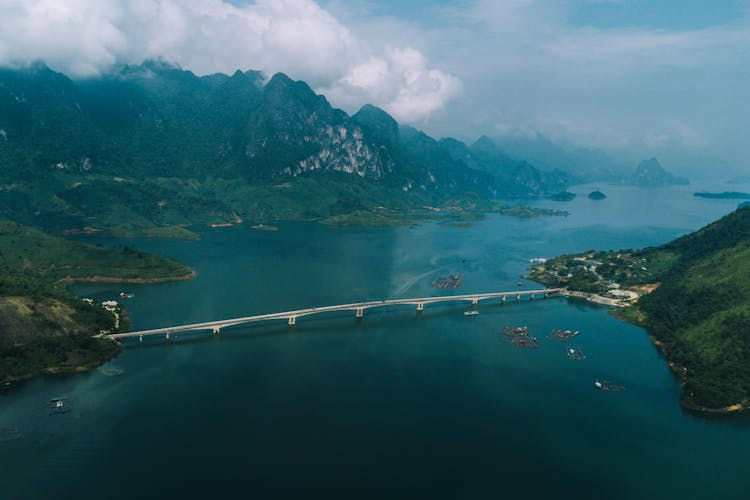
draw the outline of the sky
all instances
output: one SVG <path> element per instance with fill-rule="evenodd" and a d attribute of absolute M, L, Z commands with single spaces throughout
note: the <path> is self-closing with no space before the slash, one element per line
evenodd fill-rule
<path fill-rule="evenodd" d="M 0 0 L 0 65 L 20 66 L 38 60 L 76 79 L 106 72 L 112 65 L 159 57 L 200 74 L 255 69 L 271 74 L 280 71 L 307 82 L 334 105 L 353 113 L 366 102 L 382 107 L 402 123 L 411 124 L 435 136 L 452 136 L 471 141 L 480 135 L 533 137 L 538 132 L 560 143 L 601 149 L 630 158 L 657 156 L 672 159 L 671 170 L 680 171 L 681 163 L 704 164 L 708 169 L 722 158 L 738 172 L 750 171 L 750 142 L 746 139 L 750 116 L 750 0 L 223 0 Z"/>

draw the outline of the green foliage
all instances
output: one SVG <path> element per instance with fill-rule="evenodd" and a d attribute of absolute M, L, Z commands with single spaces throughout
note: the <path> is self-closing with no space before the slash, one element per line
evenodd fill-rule
<path fill-rule="evenodd" d="M 528 196 L 565 188 L 567 177 L 563 172 L 544 172 L 525 162 L 506 157 L 488 138 L 470 147 L 454 139 L 437 141 L 419 131 L 408 133 L 383 111 L 368 105 L 352 117 L 333 107 L 306 84 L 277 73 L 264 87 L 261 74 L 251 72 L 201 77 L 160 62 L 147 62 L 140 66 L 125 66 L 99 78 L 74 82 L 40 64 L 25 70 L 0 69 L 0 127 L 8 136 L 0 140 L 0 216 L 57 233 L 93 228 L 120 236 L 196 237 L 185 227 L 235 221 L 235 215 L 252 222 L 287 219 L 314 220 L 372 210 L 377 206 L 413 210 L 427 204 L 435 206 L 471 191 L 487 203 L 497 195 Z"/>
<path fill-rule="evenodd" d="M 192 272 L 190 268 L 174 260 L 134 250 L 127 247 L 117 250 L 83 244 L 57 237 L 50 236 L 36 229 L 26 227 L 0 218 L 0 263 L 7 268 L 27 272 L 30 278 L 40 277 L 53 281 L 64 279 L 80 279 L 95 276 L 105 276 L 118 279 L 151 279 L 180 278 L 189 276 Z M 20 273 L 8 274 L 21 286 Z"/>
<path fill-rule="evenodd" d="M 139 251 L 129 246 L 113 249 L 79 243 L 46 234 L 40 231 L 0 218 L 0 380 L 10 377 L 21 378 L 47 371 L 64 371 L 75 370 L 96 364 L 116 354 L 120 347 L 113 341 L 91 337 L 102 331 L 117 331 L 113 314 L 97 304 L 91 304 L 73 296 L 57 283 L 60 279 L 83 279 L 100 276 L 118 279 L 177 279 L 190 276 L 192 272 L 190 268 L 173 260 Z M 127 325 L 127 317 L 120 311 L 120 328 Z"/>
<path fill-rule="evenodd" d="M 0 380 L 12 378 L 23 378 L 43 372 L 54 371 L 72 371 L 98 364 L 103 360 L 111 358 L 119 352 L 120 348 L 118 344 L 108 339 L 95 338 L 86 333 L 71 333 L 65 335 L 40 337 L 26 344 L 0 348 Z"/>
<path fill-rule="evenodd" d="M 584 254 L 559 256 L 531 269 L 533 279 L 552 285 L 563 285 L 570 289 L 596 293 L 605 290 L 604 283 L 610 281 L 624 286 L 659 285 L 654 291 L 641 297 L 636 306 L 617 311 L 619 318 L 645 326 L 656 339 L 667 358 L 677 367 L 684 368 L 685 385 L 683 399 L 686 404 L 697 407 L 720 408 L 735 404 L 750 405 L 750 207 L 741 208 L 721 219 L 693 233 L 656 248 L 602 252 L 589 251 Z M 596 274 L 589 270 L 594 266 Z"/>

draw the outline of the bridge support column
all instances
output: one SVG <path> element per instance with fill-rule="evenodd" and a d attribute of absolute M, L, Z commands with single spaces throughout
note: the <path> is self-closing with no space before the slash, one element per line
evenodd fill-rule
<path fill-rule="evenodd" d="M 522 295 L 518 294 L 516 296 L 516 301 L 519 302 L 520 302 L 521 298 L 521 296 Z"/>
<path fill-rule="evenodd" d="M 478 299 L 474 298 L 473 298 L 471 302 L 472 306 L 477 306 L 478 304 Z"/>
<path fill-rule="evenodd" d="M 506 299 L 507 297 L 506 295 L 502 295 L 501 298 L 501 302 L 502 304 L 506 303 Z"/>
<path fill-rule="evenodd" d="M 422 312 L 424 308 L 424 304 L 422 303 L 418 303 L 417 306 L 417 311 Z"/>
<path fill-rule="evenodd" d="M 220 332 L 221 327 L 219 326 L 214 326 L 212 330 L 212 333 L 215 334 L 219 334 Z"/>
<path fill-rule="evenodd" d="M 535 295 L 536 294 L 532 293 L 530 295 L 530 300 L 534 301 L 533 300 L 535 299 Z"/>
<path fill-rule="evenodd" d="M 289 317 L 288 321 L 288 325 L 292 326 L 295 325 L 296 325 L 296 316 L 291 316 L 293 317 Z"/>
<path fill-rule="evenodd" d="M 167 331 L 165 336 L 166 340 L 170 340 L 170 333 L 171 332 Z"/>
<path fill-rule="evenodd" d="M 363 308 L 359 308 L 355 310 L 357 311 L 356 312 L 355 317 L 358 318 L 362 318 L 363 316 Z"/>
<path fill-rule="evenodd" d="M 140 335 L 139 338 L 139 342 L 143 342 L 143 335 Z"/>

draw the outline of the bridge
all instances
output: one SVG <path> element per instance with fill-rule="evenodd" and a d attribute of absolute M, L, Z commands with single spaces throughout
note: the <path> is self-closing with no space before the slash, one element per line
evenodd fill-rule
<path fill-rule="evenodd" d="M 522 297 L 527 296 L 533 301 L 537 295 L 544 297 L 563 291 L 563 288 L 549 288 L 544 289 L 460 295 L 384 300 L 353 303 L 319 307 L 237 318 L 184 325 L 122 333 L 110 334 L 105 336 L 113 339 L 138 338 L 141 342 L 144 336 L 163 335 L 168 340 L 173 333 L 209 330 L 217 334 L 224 328 L 253 322 L 273 320 L 287 320 L 289 325 L 295 325 L 298 318 L 333 311 L 355 311 L 355 318 L 363 318 L 364 310 L 380 307 L 398 305 L 416 305 L 416 311 L 423 311 L 425 305 L 443 302 L 456 301 L 470 302 L 474 307 L 481 301 L 493 299 L 499 299 L 503 303 L 510 297 L 514 297 L 516 301 L 520 301 Z"/>

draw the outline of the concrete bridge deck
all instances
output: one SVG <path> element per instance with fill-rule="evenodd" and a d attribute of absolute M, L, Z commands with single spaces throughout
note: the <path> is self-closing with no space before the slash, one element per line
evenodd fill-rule
<path fill-rule="evenodd" d="M 527 296 L 532 300 L 538 295 L 545 297 L 551 294 L 562 292 L 562 288 L 543 289 L 445 296 L 382 300 L 318 307 L 237 318 L 138 331 L 106 335 L 110 338 L 119 339 L 138 337 L 141 341 L 144 336 L 163 335 L 168 339 L 171 333 L 207 330 L 217 333 L 223 328 L 254 322 L 273 320 L 287 320 L 289 325 L 295 325 L 297 318 L 326 312 L 339 311 L 354 311 L 357 318 L 363 317 L 364 309 L 396 305 L 416 305 L 417 311 L 422 311 L 426 304 L 454 301 L 464 301 L 476 305 L 481 301 L 498 298 L 504 303 L 510 295 L 520 302 L 521 297 Z"/>

